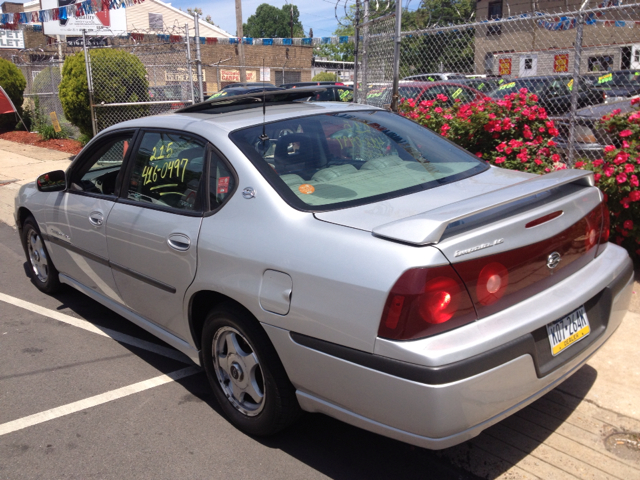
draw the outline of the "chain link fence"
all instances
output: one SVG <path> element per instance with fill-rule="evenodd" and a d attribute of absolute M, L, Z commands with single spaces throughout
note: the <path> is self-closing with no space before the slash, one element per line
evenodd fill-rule
<path fill-rule="evenodd" d="M 395 13 L 391 13 L 367 22 L 359 26 L 359 32 L 356 57 L 358 68 L 356 74 L 358 79 L 355 100 L 359 103 L 367 103 L 382 107 L 382 94 L 393 84 L 394 74 L 394 42 L 396 17 Z"/>
<path fill-rule="evenodd" d="M 24 108 L 28 111 L 31 118 L 31 130 L 37 129 L 42 124 L 50 123 L 50 116 L 53 111 L 61 125 L 72 135 L 78 135 L 78 129 L 67 120 L 64 114 L 58 94 L 58 88 L 62 78 L 62 62 L 56 59 L 46 59 L 42 60 L 37 57 L 31 62 L 19 61 L 16 65 L 22 72 L 27 82 L 26 88 L 24 92 L 25 103 Z"/>
<path fill-rule="evenodd" d="M 144 116 L 165 113 L 193 102 L 199 95 L 196 71 L 191 61 L 186 42 L 162 42 L 138 44 L 115 45 L 107 47 L 84 47 L 87 69 L 93 127 L 94 134 L 114 124 Z"/>
<path fill-rule="evenodd" d="M 432 100 L 440 93 L 452 100 L 473 101 L 478 92 L 497 100 L 524 88 L 538 96 L 539 102 L 554 120 L 560 132 L 556 142 L 570 164 L 581 158 L 600 158 L 604 147 L 612 141 L 599 126 L 599 118 L 617 109 L 631 109 L 628 98 L 640 95 L 640 4 L 615 5 L 609 2 L 601 7 L 562 12 L 510 14 L 509 18 L 402 32 L 399 53 L 399 97 Z M 394 30 L 369 27 L 359 27 L 361 39 L 358 51 L 359 102 L 377 106 L 390 106 L 393 93 L 392 83 L 393 73 L 387 71 L 393 64 L 392 50 Z M 487 18 L 495 13 L 490 5 L 478 3 L 476 17 Z"/>

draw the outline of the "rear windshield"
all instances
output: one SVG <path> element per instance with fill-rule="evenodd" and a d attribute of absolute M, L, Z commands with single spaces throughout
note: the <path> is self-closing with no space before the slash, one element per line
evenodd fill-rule
<path fill-rule="evenodd" d="M 465 178 L 485 170 L 488 166 L 466 151 L 431 131 L 403 117 L 384 111 L 363 111 L 357 112 L 318 115 L 265 124 L 266 139 L 261 141 L 264 126 L 260 125 L 233 132 L 230 137 L 289 204 L 303 210 L 330 210 L 368 203 L 428 189 Z"/>

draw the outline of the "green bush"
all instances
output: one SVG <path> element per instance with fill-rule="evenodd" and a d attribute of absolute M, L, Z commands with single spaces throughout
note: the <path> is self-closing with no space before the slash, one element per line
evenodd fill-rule
<path fill-rule="evenodd" d="M 337 75 L 333 73 L 327 72 L 323 72 L 316 74 L 312 79 L 312 81 L 337 81 L 338 79 Z"/>
<path fill-rule="evenodd" d="M 94 103 L 117 103 L 140 102 L 149 100 L 146 68 L 136 56 L 121 50 L 99 49 L 90 51 L 93 76 Z M 91 137 L 93 133 L 92 129 L 89 97 L 85 61 L 83 51 L 66 58 L 63 68 L 62 79 L 59 88 L 59 95 L 65 116 L 69 121 L 80 129 L 81 134 Z M 148 115 L 149 110 L 147 105 L 138 105 L 129 107 L 120 107 L 122 118 L 135 118 Z"/>
<path fill-rule="evenodd" d="M 622 113 L 618 110 L 609 115 L 605 115 L 601 120 L 601 127 L 607 130 L 610 135 L 618 140 L 618 145 L 607 145 L 604 149 L 604 157 L 596 160 L 576 163 L 575 167 L 588 169 L 593 171 L 596 184 L 603 192 L 610 212 L 610 219 L 611 241 L 627 249 L 633 259 L 640 265 L 640 110 L 635 109 L 630 112 Z M 633 99 L 630 103 L 640 105 L 640 99 Z"/>
<path fill-rule="evenodd" d="M 17 109 L 19 114 L 22 114 L 23 94 L 26 84 L 26 79 L 22 73 L 13 63 L 1 58 L 0 59 L 0 85 L 5 91 Z M 0 115 L 0 129 L 4 130 L 13 128 L 16 120 L 14 112 L 9 114 Z"/>
<path fill-rule="evenodd" d="M 487 97 L 466 104 L 457 99 L 453 100 L 442 94 L 438 94 L 436 99 L 417 102 L 413 99 L 401 99 L 399 109 L 400 114 L 444 136 L 487 162 L 504 168 L 540 174 L 567 168 L 555 148 L 556 143 L 551 139 L 559 134 L 553 121 L 549 119 L 544 108 L 537 105 L 538 99 L 536 95 L 528 93 L 526 89 L 521 89 L 520 92 L 507 95 L 502 99 L 494 100 Z"/>

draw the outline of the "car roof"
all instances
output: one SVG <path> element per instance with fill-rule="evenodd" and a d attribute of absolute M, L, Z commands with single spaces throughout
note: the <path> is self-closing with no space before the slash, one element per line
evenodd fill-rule
<path fill-rule="evenodd" d="M 236 82 L 225 86 L 223 89 L 235 88 L 238 87 L 255 87 L 265 85 L 272 86 L 276 86 L 268 82 Z"/>
<path fill-rule="evenodd" d="M 264 119 L 262 113 L 262 103 L 241 106 L 241 108 L 219 112 L 204 110 L 199 112 L 179 111 L 172 113 L 139 118 L 121 123 L 108 128 L 104 132 L 126 128 L 160 128 L 184 130 L 210 138 L 212 130 L 228 133 L 238 129 L 249 127 L 266 123 L 319 114 L 347 112 L 359 110 L 382 110 L 371 106 L 345 102 L 313 102 L 291 101 L 266 105 Z M 240 96 L 227 97 L 227 100 L 239 98 Z"/>
<path fill-rule="evenodd" d="M 219 91 L 240 92 L 251 93 L 264 90 L 284 90 L 283 88 L 279 87 L 269 84 L 265 85 L 245 86 L 240 86 L 225 88 Z"/>
<path fill-rule="evenodd" d="M 429 81 L 403 81 L 399 82 L 399 87 L 428 88 L 432 88 L 438 86 L 457 86 L 464 87 L 468 89 L 475 90 L 467 85 L 462 84 L 457 82 L 457 79 L 452 79 L 454 80 L 433 82 Z"/>

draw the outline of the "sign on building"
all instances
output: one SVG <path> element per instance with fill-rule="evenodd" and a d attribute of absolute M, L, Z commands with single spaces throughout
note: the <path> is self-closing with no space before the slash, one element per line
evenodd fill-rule
<path fill-rule="evenodd" d="M 60 20 L 52 20 L 43 23 L 44 35 L 66 35 L 81 36 L 85 29 L 87 35 L 114 36 L 126 33 L 126 15 L 125 8 L 119 8 L 120 9 L 104 10 L 100 11 L 95 14 L 78 17 L 69 14 L 68 19 Z M 77 3 L 82 3 L 82 1 L 70 0 L 41 0 L 41 9 L 52 9 Z"/>
<path fill-rule="evenodd" d="M 107 38 L 105 37 L 92 36 L 87 38 L 87 46 L 107 46 Z M 83 37 L 75 37 L 67 36 L 66 40 L 68 46 L 73 47 L 83 47 L 84 45 L 83 41 Z"/>
<path fill-rule="evenodd" d="M 503 58 L 499 59 L 499 74 L 502 75 L 511 75 L 512 67 L 512 62 L 511 58 Z"/>
<path fill-rule="evenodd" d="M 221 78 L 221 82 L 240 82 L 240 70 L 221 70 L 220 72 Z M 256 82 L 256 72 L 248 70 L 246 72 L 246 82 Z"/>
<path fill-rule="evenodd" d="M 24 49 L 25 47 L 23 31 L 18 30 L 14 31 L 0 29 L 0 48 L 15 48 Z"/>
<path fill-rule="evenodd" d="M 569 54 L 559 54 L 554 56 L 554 72 L 558 73 L 567 72 L 570 70 L 568 68 L 569 64 Z"/>
<path fill-rule="evenodd" d="M 165 82 L 189 82 L 190 75 L 186 68 L 177 68 L 176 71 L 165 71 Z M 191 75 L 191 82 L 198 82 L 197 74 L 194 70 Z M 202 70 L 203 81 L 206 81 L 206 70 Z"/>

